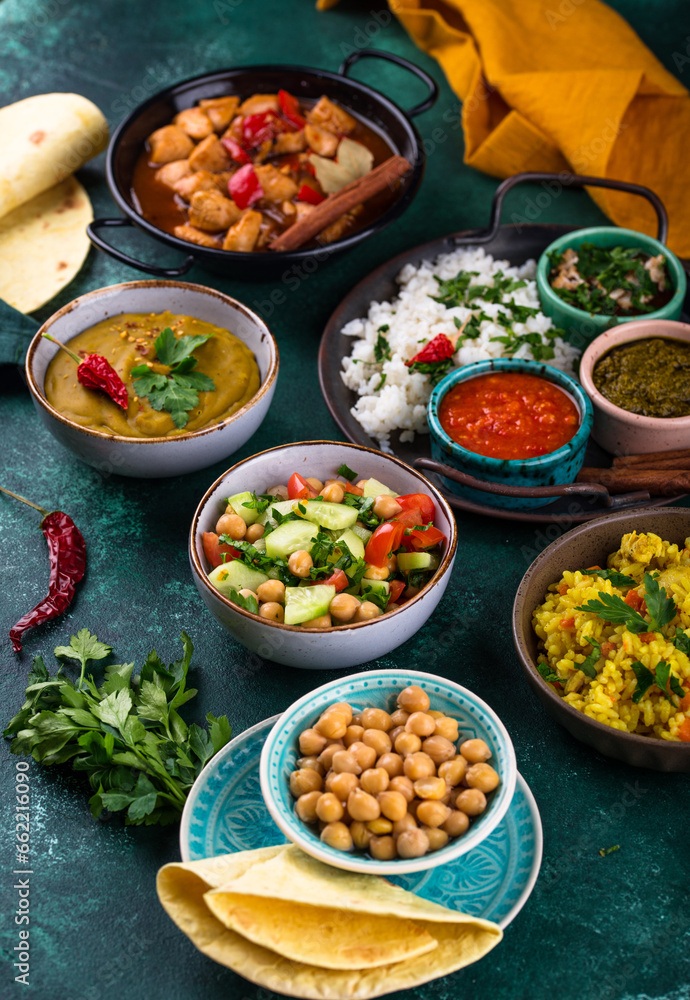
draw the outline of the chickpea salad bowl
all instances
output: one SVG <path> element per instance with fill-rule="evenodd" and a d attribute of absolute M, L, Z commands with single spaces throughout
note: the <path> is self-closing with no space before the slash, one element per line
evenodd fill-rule
<path fill-rule="evenodd" d="M 503 818 L 513 796 L 517 772 L 513 747 L 508 733 L 490 707 L 470 691 L 445 678 L 420 672 L 389 669 L 353 675 L 328 683 L 298 700 L 277 720 L 264 745 L 260 767 L 261 789 L 269 812 L 283 833 L 304 851 L 331 865 L 353 871 L 389 875 L 420 871 L 453 861 L 482 842 Z"/>
<path fill-rule="evenodd" d="M 190 559 L 197 588 L 210 610 L 233 635 L 260 656 L 290 665 L 319 668 L 352 666 L 387 653 L 415 633 L 434 610 L 446 587 L 457 544 L 455 521 L 446 501 L 425 478 L 396 459 L 362 447 L 329 442 L 309 442 L 268 450 L 233 467 L 212 486 L 197 509 L 190 538 Z"/>

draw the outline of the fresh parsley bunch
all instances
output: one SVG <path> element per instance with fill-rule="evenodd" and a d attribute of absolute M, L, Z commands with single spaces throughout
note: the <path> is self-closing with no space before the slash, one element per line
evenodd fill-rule
<path fill-rule="evenodd" d="M 154 651 L 150 652 L 138 676 L 133 674 L 134 663 L 106 665 L 101 685 L 85 673 L 87 662 L 108 658 L 112 648 L 98 640 L 88 629 L 81 629 L 68 646 L 56 647 L 56 657 L 78 661 L 82 668 L 76 683 L 68 677 L 62 664 L 54 677 L 50 676 L 41 656 L 35 657 L 28 679 L 25 704 L 5 729 L 5 737 L 15 736 L 10 749 L 14 754 L 31 755 L 36 761 L 48 765 L 72 762 L 72 769 L 85 772 L 94 791 L 89 804 L 95 818 L 105 809 L 113 812 L 124 811 L 126 824 L 168 824 L 179 820 L 189 790 L 203 767 L 232 737 L 227 717 L 206 716 L 209 728 L 186 723 L 178 710 L 198 693 L 185 687 L 193 649 L 189 636 L 182 631 L 183 656 L 166 667 Z"/>
<path fill-rule="evenodd" d="M 170 327 L 166 327 L 156 340 L 154 344 L 158 361 L 171 370 L 167 374 L 156 372 L 146 364 L 132 368 L 131 372 L 139 395 L 147 397 L 152 409 L 169 411 L 176 426 L 181 429 L 189 422 L 188 412 L 199 404 L 198 392 L 215 390 L 215 384 L 209 376 L 193 370 L 198 362 L 192 355 L 193 351 L 209 339 L 207 335 L 184 336 L 177 338 Z"/>

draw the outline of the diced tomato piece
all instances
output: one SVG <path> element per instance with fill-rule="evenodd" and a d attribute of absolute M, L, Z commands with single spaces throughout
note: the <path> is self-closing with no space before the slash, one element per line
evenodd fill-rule
<path fill-rule="evenodd" d="M 352 484 L 343 481 L 340 485 L 341 485 L 346 493 L 348 493 L 359 496 L 363 496 L 363 490 L 359 487 Z"/>
<path fill-rule="evenodd" d="M 647 613 L 647 608 L 645 600 L 639 594 L 636 589 L 631 589 L 627 594 L 623 600 L 629 606 L 635 611 L 636 611 L 643 615 Z"/>
<path fill-rule="evenodd" d="M 249 155 L 236 140 L 230 137 L 226 137 L 221 139 L 222 144 L 235 162 L 244 165 L 251 163 L 251 158 Z"/>
<path fill-rule="evenodd" d="M 399 547 L 404 529 L 404 525 L 393 522 L 384 522 L 375 529 L 365 548 L 365 558 L 366 562 L 378 567 L 385 565 L 389 555 Z"/>
<path fill-rule="evenodd" d="M 393 603 L 398 600 L 404 590 L 406 585 L 404 581 L 398 580 L 394 580 L 390 582 L 389 599 L 389 603 Z"/>
<path fill-rule="evenodd" d="M 341 569 L 336 569 L 328 578 L 311 581 L 310 585 L 323 584 L 327 584 L 335 586 L 336 592 L 340 592 L 350 586 L 350 581 L 345 572 Z"/>
<path fill-rule="evenodd" d="M 566 629 L 571 629 L 575 627 L 575 618 L 571 616 L 560 620 L 559 627 Z"/>
<path fill-rule="evenodd" d="M 314 205 L 318 205 L 325 200 L 325 196 L 306 183 L 301 185 L 297 194 L 297 200 L 303 202 Z"/>
<path fill-rule="evenodd" d="M 290 500 L 301 499 L 313 499 L 318 495 L 300 474 L 294 473 L 290 478 L 288 482 L 288 496 Z"/>
<path fill-rule="evenodd" d="M 413 528 L 407 530 L 403 538 L 403 544 L 407 544 L 408 538 L 412 542 L 412 547 L 416 550 L 427 549 L 440 544 L 445 540 L 445 534 L 431 524 L 423 530 Z"/>
<path fill-rule="evenodd" d="M 557 588 L 558 592 L 563 597 L 567 592 L 569 588 L 569 584 L 565 582 L 559 584 Z"/>
<path fill-rule="evenodd" d="M 608 656 L 608 655 L 614 651 L 616 647 L 614 643 L 610 642 L 605 642 L 601 644 L 601 652 L 604 657 Z"/>
<path fill-rule="evenodd" d="M 656 633 L 652 632 L 645 633 L 639 634 L 639 639 L 643 642 L 648 644 L 652 642 L 657 637 Z"/>
<path fill-rule="evenodd" d="M 419 508 L 409 508 L 411 509 L 404 510 L 389 520 L 402 524 L 406 528 L 412 528 L 418 525 L 422 525 L 425 523 L 423 519 Z"/>
<path fill-rule="evenodd" d="M 264 196 L 264 191 L 252 164 L 248 163 L 235 172 L 228 181 L 228 192 L 239 209 L 245 209 Z"/>
<path fill-rule="evenodd" d="M 433 500 L 429 495 L 421 493 L 398 496 L 395 501 L 405 510 L 412 508 L 417 508 L 421 511 L 422 519 L 418 523 L 426 524 L 435 520 L 435 505 Z"/>
<path fill-rule="evenodd" d="M 238 550 L 227 544 L 220 544 L 218 535 L 213 532 L 203 532 L 203 547 L 206 558 L 213 568 L 223 564 L 224 560 L 223 557 L 224 553 L 229 558 L 237 558 L 241 555 Z"/>
<path fill-rule="evenodd" d="M 678 730 L 678 735 L 680 740 L 686 742 L 690 742 L 690 716 L 683 721 Z"/>
<path fill-rule="evenodd" d="M 598 565 L 594 565 L 587 568 L 590 570 L 599 570 L 602 568 Z"/>

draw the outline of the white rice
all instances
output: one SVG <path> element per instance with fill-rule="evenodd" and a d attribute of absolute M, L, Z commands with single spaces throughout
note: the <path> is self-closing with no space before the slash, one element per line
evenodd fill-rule
<path fill-rule="evenodd" d="M 451 279 L 463 271 L 479 272 L 469 284 L 494 285 L 494 277 L 500 270 L 504 277 L 527 280 L 527 285 L 506 294 L 505 300 L 513 299 L 516 304 L 536 308 L 540 306 L 535 280 L 536 265 L 533 259 L 517 268 L 505 261 L 495 260 L 482 249 L 468 249 L 442 255 L 433 262 L 424 261 L 418 268 L 407 264 L 396 279 L 401 289 L 392 302 L 371 302 L 367 317 L 351 320 L 341 332 L 355 339 L 350 356 L 343 358 L 341 376 L 346 386 L 361 397 L 351 411 L 366 432 L 378 441 L 383 451 L 391 452 L 390 434 L 400 429 L 400 442 L 412 442 L 416 434 L 428 434 L 426 408 L 431 391 L 430 376 L 408 370 L 405 363 L 422 349 L 423 344 L 439 334 L 453 335 L 458 333 L 454 317 L 461 323 L 479 309 L 492 318 L 479 323 L 480 336 L 461 345 L 453 357 L 454 366 L 461 367 L 472 362 L 507 357 L 535 360 L 531 345 L 522 343 L 516 353 L 506 354 L 504 344 L 491 338 L 506 336 L 506 328 L 493 320 L 499 311 L 510 312 L 505 305 L 473 299 L 469 306 L 447 307 L 431 298 L 440 294 L 436 278 Z M 579 352 L 560 337 L 549 339 L 542 336 L 543 343 L 554 348 L 554 357 L 546 363 L 571 374 Z M 515 334 L 544 333 L 554 327 L 552 321 L 541 312 L 522 323 L 516 321 L 512 325 Z M 379 328 L 386 325 L 390 328 L 383 334 L 390 345 L 391 359 L 376 363 L 374 354 Z M 386 382 L 379 387 L 383 374 Z"/>

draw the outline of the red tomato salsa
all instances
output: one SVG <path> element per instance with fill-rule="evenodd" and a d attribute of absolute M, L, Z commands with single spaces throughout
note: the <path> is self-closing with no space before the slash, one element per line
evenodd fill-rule
<path fill-rule="evenodd" d="M 553 452 L 571 440 L 580 426 L 580 415 L 577 407 L 568 394 L 557 385 L 544 378 L 520 372 L 494 372 L 475 377 L 457 384 L 443 397 L 439 410 L 440 423 L 448 435 L 461 446 L 477 454 L 500 459 L 527 459 Z"/>

